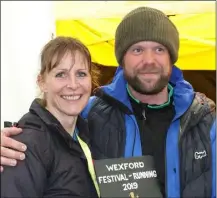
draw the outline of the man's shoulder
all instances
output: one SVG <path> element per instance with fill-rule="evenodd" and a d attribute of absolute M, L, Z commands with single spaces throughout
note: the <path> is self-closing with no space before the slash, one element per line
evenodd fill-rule
<path fill-rule="evenodd" d="M 215 102 L 209 98 L 204 94 L 199 92 L 196 92 L 195 95 L 193 102 L 191 106 L 191 109 L 197 112 L 195 113 L 199 113 L 198 112 L 203 110 L 204 111 L 207 113 L 210 113 L 215 112 L 216 106 Z"/>
<path fill-rule="evenodd" d="M 215 110 L 216 106 L 214 101 L 213 101 L 204 94 L 199 92 L 196 92 L 193 100 L 192 103 L 188 109 L 185 113 L 181 118 L 181 125 L 183 130 L 189 127 L 194 126 L 198 124 L 201 124 L 205 122 L 208 125 L 206 126 L 211 126 L 215 120 L 216 114 L 215 115 Z"/>
<path fill-rule="evenodd" d="M 85 118 L 86 119 L 89 113 L 94 111 L 95 112 L 102 111 L 103 109 L 108 107 L 108 106 L 112 107 L 111 106 L 107 101 L 100 97 L 96 96 L 91 96 L 88 102 L 88 103 L 84 109 L 81 114 L 83 118 Z"/>
<path fill-rule="evenodd" d="M 95 102 L 96 102 L 97 97 L 95 96 L 91 96 L 89 99 L 87 104 L 81 113 L 81 115 L 85 120 L 87 118 L 90 111 L 94 103 Z"/>

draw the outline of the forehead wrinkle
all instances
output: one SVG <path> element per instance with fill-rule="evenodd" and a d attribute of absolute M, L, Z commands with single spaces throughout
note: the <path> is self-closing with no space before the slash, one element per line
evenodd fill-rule
<path fill-rule="evenodd" d="M 77 67 L 74 69 L 79 70 L 89 70 L 88 62 L 87 62 L 86 58 L 81 52 L 77 51 L 69 51 L 65 53 L 65 54 L 61 60 L 59 64 L 59 67 L 63 67 L 61 68 L 57 68 L 55 69 L 62 70 L 67 70 L 65 71 L 69 72 L 71 71 L 73 67 Z M 72 65 L 68 66 L 68 65 L 64 63 L 64 59 L 66 56 L 70 56 L 70 64 Z"/>

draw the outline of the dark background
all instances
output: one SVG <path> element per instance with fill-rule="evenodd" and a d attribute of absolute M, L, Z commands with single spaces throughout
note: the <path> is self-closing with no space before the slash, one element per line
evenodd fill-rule
<path fill-rule="evenodd" d="M 208 97 L 214 101 L 216 102 L 216 70 L 212 71 L 206 70 L 183 70 L 183 74 L 186 81 L 187 81 L 192 85 L 195 90 L 195 91 L 203 93 Z M 106 66 L 95 63 L 93 63 L 93 71 L 94 69 L 93 76 L 93 82 L 94 80 L 93 87 L 93 91 L 96 87 L 101 86 L 110 83 L 115 73 L 116 69 L 116 67 L 112 66 Z"/>

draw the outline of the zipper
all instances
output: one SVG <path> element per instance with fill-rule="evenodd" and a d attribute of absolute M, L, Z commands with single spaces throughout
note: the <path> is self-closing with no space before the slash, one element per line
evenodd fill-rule
<path fill-rule="evenodd" d="M 165 198 L 169 197 L 168 196 L 167 187 L 167 157 L 166 156 L 167 152 L 165 150 Z M 167 147 L 166 148 L 167 150 Z"/>
<path fill-rule="evenodd" d="M 135 126 L 136 130 L 134 132 L 134 139 L 133 143 L 132 156 L 134 156 L 135 140 L 136 138 L 136 131 L 138 127 L 136 122 L 132 117 L 128 115 L 129 117 L 133 122 Z M 134 118 L 135 116 L 133 113 Z M 136 119 L 137 118 L 135 118 L 135 119 Z"/>
<path fill-rule="evenodd" d="M 137 129 L 140 134 L 140 132 L 139 127 L 135 116 L 133 113 L 132 117 L 133 115 L 135 119 L 134 119 L 130 116 L 129 115 L 130 118 L 133 122 L 135 126 L 134 137 L 133 145 L 132 156 L 134 156 L 135 143 L 136 135 L 136 133 Z M 140 143 L 141 141 L 141 135 L 140 137 Z M 142 144 L 141 145 L 142 147 Z"/>
<path fill-rule="evenodd" d="M 165 197 L 167 198 L 168 196 L 168 186 L 167 179 L 168 181 L 167 176 L 167 139 L 168 135 L 167 133 L 166 139 L 166 143 L 165 158 Z M 170 125 L 170 126 L 176 121 L 179 119 L 180 119 L 181 116 L 179 116 L 175 115 Z M 180 153 L 179 145 L 180 140 L 180 138 L 178 142 L 178 148 Z M 181 187 L 180 189 L 180 195 L 181 193 Z M 179 159 L 180 160 L 180 157 L 179 155 Z M 179 170 L 181 168 L 180 166 Z M 181 162 L 179 161 L 179 163 Z M 177 170 L 176 171 L 177 173 Z M 181 185 L 181 182 L 180 183 Z"/>
<path fill-rule="evenodd" d="M 146 114 L 146 109 L 144 108 L 143 112 L 142 110 L 142 115 L 145 121 L 147 119 Z M 144 123 L 144 122 L 143 121 L 143 123 Z"/>
<path fill-rule="evenodd" d="M 62 131 L 61 127 L 57 124 L 52 124 L 51 126 L 55 127 L 57 131 L 58 130 L 59 131 L 59 135 L 61 136 L 66 144 L 69 148 L 70 150 L 70 154 L 72 150 L 77 151 L 75 152 L 79 153 L 79 157 L 86 160 L 86 156 L 84 154 L 82 150 L 82 153 L 80 149 L 78 150 L 75 146 L 74 148 L 73 144 L 77 144 L 75 140 L 73 138 L 68 132 L 64 131 Z"/>
<path fill-rule="evenodd" d="M 144 138 L 143 135 L 141 135 L 142 134 L 143 134 L 144 129 L 145 131 L 145 123 L 147 119 L 146 111 L 146 107 L 145 107 L 142 112 L 143 119 L 142 122 L 142 129 L 140 130 L 143 130 L 139 133 L 141 134 L 139 135 L 143 137 L 140 138 L 142 150 L 142 154 L 143 152 L 143 143 L 144 145 L 143 138 Z"/>
<path fill-rule="evenodd" d="M 143 108 L 142 114 L 143 118 L 142 123 L 142 132 L 141 130 L 140 134 L 143 134 L 143 130 L 145 130 L 145 125 L 147 118 L 147 113 L 146 115 L 147 111 L 147 106 L 146 104 Z M 141 139 L 141 147 L 142 145 L 143 143 L 144 145 L 143 140 L 143 136 Z M 143 151 L 143 148 L 142 149 Z"/>

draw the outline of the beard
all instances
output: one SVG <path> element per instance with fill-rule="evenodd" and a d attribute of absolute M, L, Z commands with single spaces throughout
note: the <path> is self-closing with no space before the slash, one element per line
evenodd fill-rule
<path fill-rule="evenodd" d="M 124 70 L 124 76 L 129 85 L 137 92 L 141 94 L 148 95 L 154 95 L 159 93 L 168 85 L 171 73 L 171 69 L 166 75 L 162 68 L 159 72 L 159 69 L 155 69 L 155 72 L 153 68 L 152 66 L 152 70 L 147 71 L 149 70 L 148 69 L 145 71 L 143 69 L 143 72 L 152 73 L 150 72 L 154 72 L 158 73 L 159 75 L 158 80 L 154 79 L 156 81 L 152 83 L 153 79 L 150 79 L 141 80 L 137 74 L 139 73 L 138 71 L 136 75 L 133 76 L 127 73 L 125 69 Z"/>

